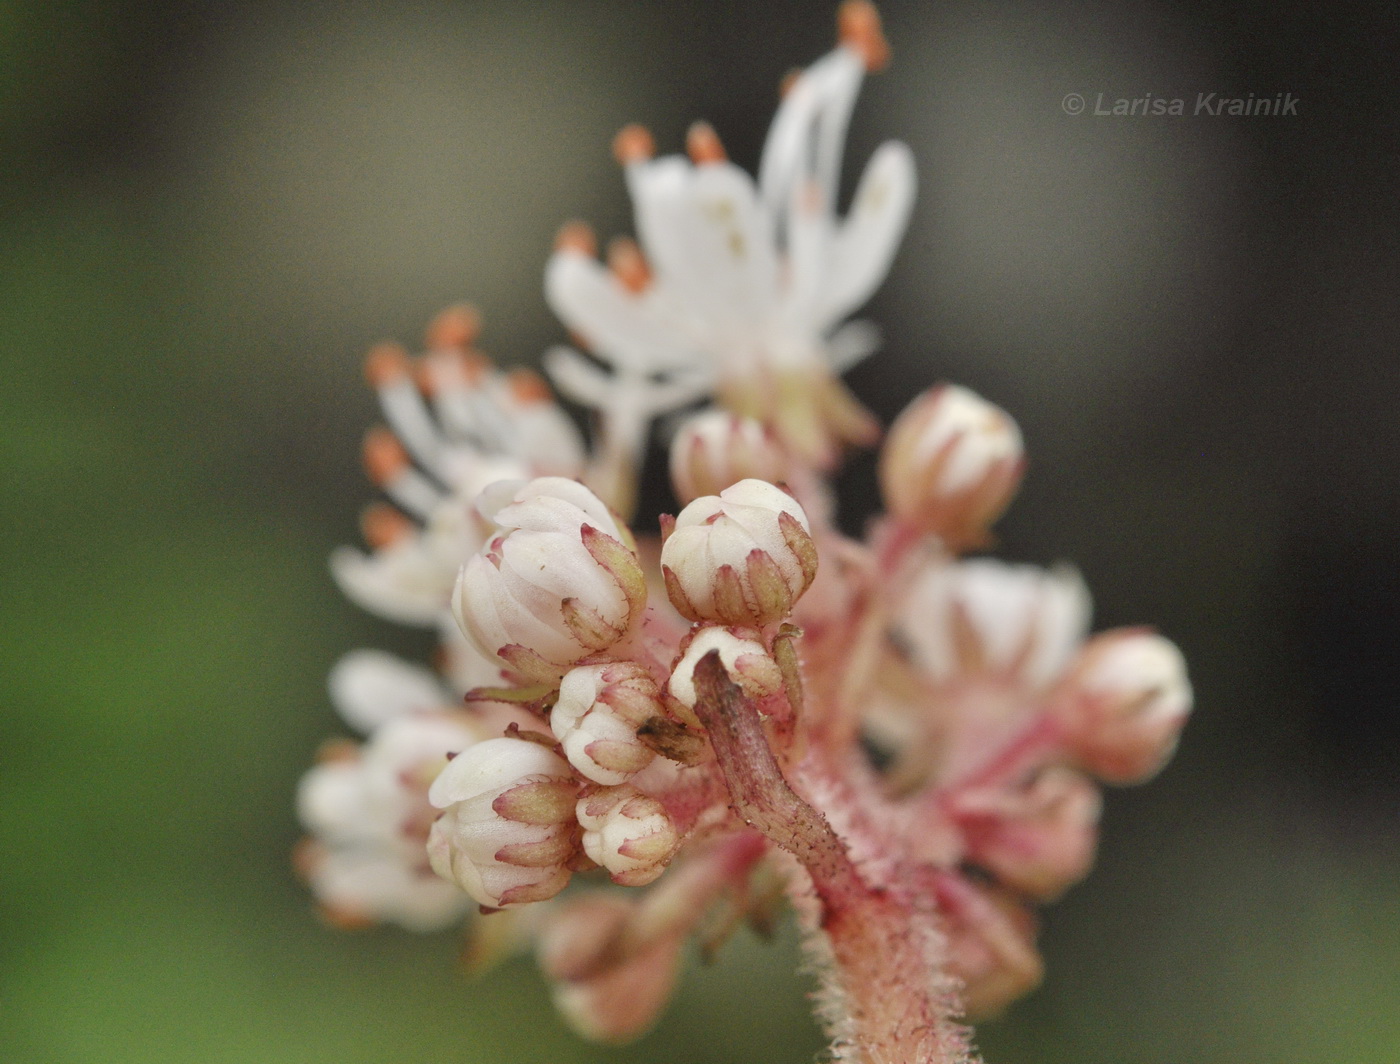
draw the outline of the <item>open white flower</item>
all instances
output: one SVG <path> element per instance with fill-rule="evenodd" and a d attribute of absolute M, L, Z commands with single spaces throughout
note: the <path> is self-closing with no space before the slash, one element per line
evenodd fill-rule
<path fill-rule="evenodd" d="M 614 371 L 615 383 L 571 351 L 554 352 L 548 367 L 565 394 L 603 411 L 608 420 L 633 424 L 702 392 L 718 393 L 727 406 L 774 426 L 786 444 L 808 461 L 828 465 L 841 442 L 871 442 L 876 426 L 834 377 L 875 348 L 873 329 L 860 325 L 838 328 L 882 283 L 907 223 L 916 187 L 912 155 L 903 143 L 888 142 L 877 149 L 861 178 L 846 218 L 836 217 L 838 185 L 848 122 L 864 73 L 884 65 L 886 50 L 873 7 L 861 3 L 845 8 L 839 47 L 793 79 L 770 128 L 756 181 L 728 160 L 712 128 L 693 126 L 687 141 L 688 154 L 654 157 L 650 134 L 631 126 L 614 142 L 634 204 L 640 248 L 624 244 L 609 271 L 580 240 L 562 240 L 546 271 L 546 294 L 555 312 Z"/>
<path fill-rule="evenodd" d="M 1010 678 L 1030 693 L 1043 690 L 1064 671 L 1087 631 L 1091 609 L 1088 593 L 1078 573 L 1067 566 L 1046 570 L 1027 565 L 1010 565 L 982 558 L 950 564 L 932 563 L 916 578 L 902 611 L 899 630 L 918 664 L 937 682 L 948 682 L 980 674 Z"/>
<path fill-rule="evenodd" d="M 362 747 L 347 743 L 331 747 L 331 755 L 305 773 L 298 790 L 298 815 L 313 839 L 303 851 L 302 870 L 325 910 L 336 920 L 349 923 L 391 921 L 413 930 L 439 929 L 458 919 L 469 906 L 459 891 L 445 891 L 428 867 L 424 846 L 433 812 L 427 801 L 429 786 L 452 755 L 484 738 L 484 731 L 459 712 L 420 706 L 417 700 L 430 690 L 401 663 L 391 672 L 385 661 L 353 657 L 339 666 L 336 686 L 349 693 L 348 703 L 358 703 L 368 695 L 379 695 L 388 712 L 394 712 Z M 353 715 L 364 718 L 358 705 Z"/>
<path fill-rule="evenodd" d="M 415 361 L 398 345 L 382 344 L 368 356 L 366 371 L 389 427 L 372 430 L 365 439 L 365 464 L 372 478 L 397 507 L 373 507 L 366 513 L 365 530 L 372 554 L 344 546 L 331 555 L 331 571 L 345 594 L 363 608 L 400 623 L 433 627 L 445 616 L 461 559 L 477 549 L 490 530 L 471 507 L 480 490 L 498 480 L 552 474 L 576 476 L 583 467 L 583 447 L 577 431 L 539 377 L 526 371 L 499 372 L 472 345 L 480 324 L 470 307 L 445 310 L 428 328 L 427 353 Z"/>

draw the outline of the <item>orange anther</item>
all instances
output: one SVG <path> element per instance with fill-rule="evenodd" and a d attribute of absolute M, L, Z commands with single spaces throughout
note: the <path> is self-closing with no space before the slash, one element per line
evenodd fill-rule
<path fill-rule="evenodd" d="M 624 127 L 615 135 L 612 145 L 613 155 L 621 165 L 625 166 L 632 163 L 649 161 L 655 154 L 655 143 L 652 133 L 644 126 L 634 123 Z"/>
<path fill-rule="evenodd" d="M 481 331 L 481 316 L 476 308 L 467 304 L 458 304 L 444 309 L 433 318 L 425 331 L 425 344 L 428 350 L 467 349 L 475 342 Z"/>
<path fill-rule="evenodd" d="M 351 763 L 359 760 L 360 754 L 360 744 L 352 740 L 343 738 L 334 738 L 323 742 L 315 753 L 316 764 Z"/>
<path fill-rule="evenodd" d="M 804 72 L 801 68 L 793 68 L 786 73 L 780 81 L 779 90 L 780 97 L 786 97 L 791 91 Z"/>
<path fill-rule="evenodd" d="M 883 32 L 879 12 L 871 0 L 844 0 L 838 11 L 838 38 L 841 43 L 854 49 L 862 58 L 868 71 L 873 73 L 882 70 L 890 61 L 890 49 Z"/>
<path fill-rule="evenodd" d="M 383 503 L 375 503 L 366 508 L 361 515 L 360 524 L 362 535 L 366 543 L 373 549 L 378 550 L 403 540 L 412 535 L 416 529 L 414 523 L 400 511 L 393 507 Z"/>
<path fill-rule="evenodd" d="M 294 872 L 303 882 L 308 882 L 326 859 L 327 851 L 325 845 L 310 836 L 304 836 L 294 844 L 291 855 L 291 861 Z"/>
<path fill-rule="evenodd" d="M 714 128 L 707 122 L 700 121 L 693 124 L 687 132 L 686 147 L 692 161 L 698 165 L 702 164 L 723 162 L 727 160 L 727 154 Z"/>
<path fill-rule="evenodd" d="M 377 921 L 369 914 L 343 906 L 335 906 L 328 904 L 321 904 L 318 908 L 321 918 L 337 930 L 348 931 L 359 931 L 373 927 Z"/>
<path fill-rule="evenodd" d="M 546 381 L 536 373 L 527 369 L 514 369 L 507 374 L 506 383 L 512 397 L 522 404 L 527 404 L 552 401 L 553 395 Z"/>
<path fill-rule="evenodd" d="M 379 389 L 389 386 L 403 379 L 410 371 L 408 354 L 401 345 L 391 342 L 384 342 L 373 347 L 366 357 L 364 370 L 366 378 L 372 387 Z"/>
<path fill-rule="evenodd" d="M 564 224 L 557 233 L 554 246 L 555 251 L 573 251 L 589 257 L 596 257 L 598 248 L 597 239 L 591 227 L 587 223 L 579 221 L 571 221 Z"/>
<path fill-rule="evenodd" d="M 409 466 L 410 460 L 406 451 L 396 436 L 388 429 L 382 426 L 371 429 L 364 439 L 363 456 L 365 467 L 372 481 L 378 485 L 383 485 L 393 480 Z"/>
<path fill-rule="evenodd" d="M 613 274 L 624 287 L 634 293 L 640 293 L 650 285 L 652 277 L 650 269 L 641 250 L 634 240 L 624 237 L 618 237 L 611 242 L 608 249 L 608 264 Z"/>

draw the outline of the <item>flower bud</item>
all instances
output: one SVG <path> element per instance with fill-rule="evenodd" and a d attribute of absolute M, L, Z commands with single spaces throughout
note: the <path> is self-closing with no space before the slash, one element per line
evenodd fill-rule
<path fill-rule="evenodd" d="M 1102 802 L 1097 786 L 1077 772 L 1064 768 L 1051 768 L 1042 773 L 1024 790 L 963 793 L 955 798 L 953 812 L 963 830 L 970 860 L 996 875 L 1001 882 L 1037 900 L 1050 900 L 1086 875 L 1093 861 Z"/>
<path fill-rule="evenodd" d="M 1104 780 L 1115 783 L 1142 782 L 1157 772 L 1170 757 L 1194 701 L 1184 659 L 1175 644 L 1152 632 L 1140 629 L 1125 629 L 1103 633 L 1088 642 L 1069 677 L 1068 695 L 1059 710 L 1070 750 L 1082 764 Z"/>
<path fill-rule="evenodd" d="M 674 989 L 685 933 L 639 934 L 638 907 L 631 899 L 596 892 L 571 899 L 549 914 L 541 929 L 538 944 L 539 961 L 545 976 L 554 983 L 554 1001 L 570 1026 L 582 1036 L 600 1042 L 621 1043 L 639 1036 L 653 1023 Z"/>
<path fill-rule="evenodd" d="M 477 507 L 503 530 L 470 559 L 458 578 L 453 607 L 460 626 L 488 654 L 499 656 L 509 667 L 531 680 L 553 681 L 578 660 L 608 648 L 628 634 L 645 605 L 645 580 L 628 536 L 597 497 L 577 482 L 548 476 L 527 483 L 501 482 L 483 492 Z"/>
<path fill-rule="evenodd" d="M 698 698 L 693 671 L 700 660 L 713 650 L 718 650 L 721 661 L 730 679 L 741 687 L 751 698 L 759 698 L 776 693 L 783 687 L 782 671 L 762 643 L 750 636 L 757 633 L 739 634 L 744 631 L 707 626 L 697 632 L 674 668 L 668 683 L 668 691 L 684 709 L 693 710 Z M 699 721 L 693 718 L 687 722 L 698 725 Z"/>
<path fill-rule="evenodd" d="M 1044 964 L 1034 944 L 1036 929 L 1033 913 L 1006 891 L 974 886 L 964 882 L 957 884 L 954 891 L 945 890 L 940 898 L 947 940 L 948 972 L 963 983 L 962 1002 L 965 1015 L 973 1021 L 995 1013 L 1036 986 L 1043 976 Z"/>
<path fill-rule="evenodd" d="M 568 763 L 539 743 L 517 738 L 496 738 L 474 745 L 449 763 L 429 789 L 429 802 L 445 813 L 433 824 L 428 841 L 428 857 L 437 874 L 453 881 L 483 906 L 502 908 L 548 899 L 563 889 L 570 877 L 569 864 L 578 853 L 578 828 L 574 812 L 578 787 Z"/>
<path fill-rule="evenodd" d="M 906 407 L 892 425 L 880 456 L 879 478 L 886 506 L 901 521 L 937 535 L 955 549 L 984 543 L 988 526 L 1004 511 L 1019 484 L 1024 465 L 1022 437 L 1013 419 L 966 388 L 946 385 L 928 390 Z"/>
<path fill-rule="evenodd" d="M 651 882 L 659 876 L 674 855 L 681 841 L 678 829 L 661 802 L 630 785 L 604 788 L 579 800 L 576 807 L 577 818 L 583 829 L 582 845 L 588 857 L 609 871 L 614 882 L 626 886 L 640 886 Z"/>
<path fill-rule="evenodd" d="M 751 478 L 775 483 L 785 479 L 787 461 L 773 433 L 756 420 L 713 408 L 692 417 L 682 425 L 672 442 L 670 450 L 670 475 L 677 495 L 684 504 L 705 495 L 715 495 L 742 480 Z"/>
<path fill-rule="evenodd" d="M 748 478 L 715 495 L 698 498 L 683 509 L 663 547 L 661 561 L 668 594 L 674 607 L 687 619 L 757 627 L 783 619 L 813 580 L 817 566 L 816 551 L 802 507 L 782 490 L 762 481 Z"/>
<path fill-rule="evenodd" d="M 648 720 L 664 713 L 657 684 L 644 668 L 633 662 L 617 662 L 600 665 L 576 667 L 563 677 L 558 700 L 551 711 L 550 724 L 570 763 L 587 779 L 606 785 L 620 784 L 651 762 L 655 753 L 637 739 L 637 729 Z"/>

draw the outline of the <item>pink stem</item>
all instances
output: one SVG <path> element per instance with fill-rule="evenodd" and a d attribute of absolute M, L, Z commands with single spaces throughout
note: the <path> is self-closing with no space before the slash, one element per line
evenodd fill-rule
<path fill-rule="evenodd" d="M 811 878 L 818 908 L 814 921 L 824 936 L 835 970 L 827 989 L 825 1018 L 834 1036 L 833 1057 L 868 1064 L 961 1064 L 969 1059 L 965 1031 L 951 1019 L 955 1005 L 938 965 L 942 958 L 943 941 L 931 898 L 926 905 L 915 904 L 903 892 L 867 882 L 825 817 L 795 793 L 783 777 L 765 736 L 755 705 L 728 676 L 714 650 L 696 665 L 694 676 L 699 697 L 694 710 L 707 730 L 737 815 L 799 860 Z"/>

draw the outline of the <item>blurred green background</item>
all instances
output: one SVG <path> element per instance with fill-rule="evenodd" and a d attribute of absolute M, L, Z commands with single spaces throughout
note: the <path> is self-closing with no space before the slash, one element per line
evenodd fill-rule
<path fill-rule="evenodd" d="M 358 613 L 334 592 L 324 562 L 371 493 L 358 468 L 358 438 L 376 414 L 359 370 L 362 351 L 385 335 L 413 341 L 436 308 L 470 298 L 486 311 L 485 346 L 504 361 L 529 360 L 562 335 L 540 297 L 541 264 L 560 220 L 588 216 L 606 233 L 628 230 L 627 201 L 607 145 L 624 121 L 644 120 L 671 151 L 693 117 L 713 119 L 737 161 L 753 166 L 782 73 L 830 47 L 831 4 L 725 3 L 44 3 L 0 3 L 0 482 L 3 486 L 3 704 L 0 719 L 0 1060 L 37 1064 L 526 1061 L 804 1062 L 818 1050 L 790 929 L 773 948 L 741 938 L 708 970 L 695 966 L 658 1031 L 624 1051 L 585 1046 L 561 1027 L 528 960 L 474 984 L 455 971 L 456 942 L 386 930 L 348 936 L 322 927 L 289 869 L 293 787 L 321 738 L 340 730 L 323 691 L 327 667 L 354 645 L 421 653 L 423 640 Z M 891 280 L 867 312 L 885 328 L 887 349 L 850 378 L 886 419 L 926 382 L 960 380 L 1014 412 L 1031 448 L 1031 477 L 1003 527 L 1003 553 L 1024 561 L 1076 560 L 1096 593 L 1100 626 L 1153 621 L 1187 650 L 1199 705 L 1175 763 L 1149 787 L 1109 795 L 1099 868 L 1044 918 L 1047 984 L 979 1034 L 991 1064 L 1400 1061 L 1400 577 L 1400 461 L 1393 24 L 1384 5 L 997 3 L 884 4 L 896 64 L 866 87 L 853 127 L 851 173 L 885 137 L 909 140 L 920 163 L 921 199 Z M 1211 93 L 1299 96 L 1296 118 L 1107 118 L 1063 113 L 1060 99 Z M 870 462 L 854 461 L 846 478 L 852 525 L 869 505 Z"/>

